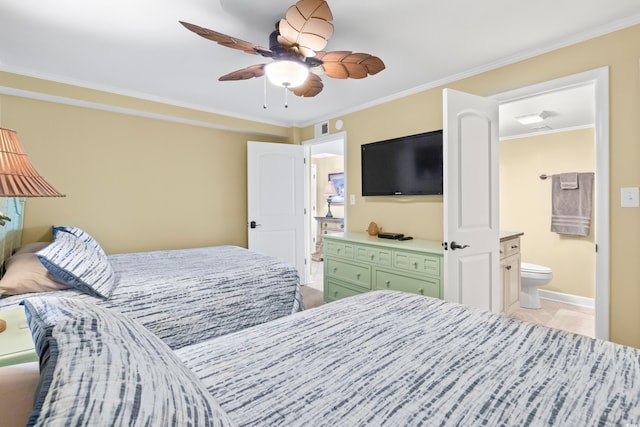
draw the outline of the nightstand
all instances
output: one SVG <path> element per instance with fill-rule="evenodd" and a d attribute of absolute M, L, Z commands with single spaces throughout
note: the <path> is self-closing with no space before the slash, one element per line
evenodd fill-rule
<path fill-rule="evenodd" d="M 0 367 L 30 362 L 37 361 L 38 357 L 35 351 L 33 342 L 30 330 L 27 325 L 24 307 L 7 310 L 0 310 L 0 319 L 6 320 L 6 330 L 0 333 Z"/>

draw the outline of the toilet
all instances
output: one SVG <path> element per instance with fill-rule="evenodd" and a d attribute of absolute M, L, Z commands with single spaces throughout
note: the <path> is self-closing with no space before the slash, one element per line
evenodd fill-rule
<path fill-rule="evenodd" d="M 520 306 L 524 308 L 531 308 L 535 309 L 540 308 L 540 301 L 538 288 L 547 284 L 552 281 L 553 275 L 552 270 L 548 267 L 529 263 L 521 262 L 521 281 Z"/>

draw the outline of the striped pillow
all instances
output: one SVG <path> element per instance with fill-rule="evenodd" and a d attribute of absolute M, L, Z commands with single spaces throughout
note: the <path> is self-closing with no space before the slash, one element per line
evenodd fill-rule
<path fill-rule="evenodd" d="M 23 302 L 28 321 L 41 362 L 41 378 L 34 397 L 34 408 L 27 426 L 65 426 L 69 425 L 134 426 L 222 426 L 235 425 L 199 380 L 160 339 L 132 319 L 89 302 L 76 299 L 47 296 L 31 298 Z"/>
<path fill-rule="evenodd" d="M 107 255 L 106 254 L 101 246 L 90 234 L 83 230 L 77 227 L 73 226 L 53 226 L 52 231 L 54 238 L 61 232 L 68 233 L 78 238 L 89 245 L 95 248 L 99 252 L 103 255 Z"/>
<path fill-rule="evenodd" d="M 68 233 L 58 233 L 54 241 L 46 247 L 37 252 L 36 255 L 44 266 L 56 279 L 69 286 L 91 295 L 105 298 L 109 298 L 115 288 L 116 283 L 114 271 L 106 256 L 78 238 Z"/>

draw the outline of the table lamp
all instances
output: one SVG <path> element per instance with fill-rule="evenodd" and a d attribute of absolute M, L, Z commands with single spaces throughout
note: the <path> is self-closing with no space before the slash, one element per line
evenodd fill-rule
<path fill-rule="evenodd" d="M 331 207 L 332 197 L 333 196 L 338 194 L 335 186 L 333 182 L 334 181 L 328 181 L 325 186 L 323 193 L 327 198 L 328 207 L 328 211 L 326 215 L 327 218 L 333 218 L 330 207 Z"/>
<path fill-rule="evenodd" d="M 36 171 L 22 147 L 18 139 L 16 131 L 4 128 L 0 128 L 0 197 L 65 197 L 53 187 Z M 4 225 L 8 221 L 12 220 L 0 211 L 0 225 Z M 6 329 L 6 322 L 0 318 L 0 333 Z"/>

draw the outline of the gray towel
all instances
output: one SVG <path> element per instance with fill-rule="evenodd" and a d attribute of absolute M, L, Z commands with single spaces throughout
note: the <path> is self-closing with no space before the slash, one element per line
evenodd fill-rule
<path fill-rule="evenodd" d="M 560 174 L 560 183 L 561 189 L 577 189 L 578 187 L 578 173 L 572 172 L 574 173 L 564 173 Z"/>
<path fill-rule="evenodd" d="M 594 173 L 589 172 L 587 173 L 577 173 L 577 188 L 571 189 L 562 189 L 561 180 L 560 175 L 552 175 L 552 208 L 551 231 L 560 234 L 583 236 L 588 236 L 590 232 L 592 205 L 592 193 L 594 177 Z"/>

